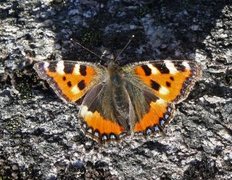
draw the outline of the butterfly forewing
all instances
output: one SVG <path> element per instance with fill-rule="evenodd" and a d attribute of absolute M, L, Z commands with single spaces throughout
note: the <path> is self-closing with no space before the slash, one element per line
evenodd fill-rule
<path fill-rule="evenodd" d="M 40 77 L 41 78 L 46 80 L 60 98 L 67 102 L 74 102 L 78 100 L 83 96 L 84 96 L 88 89 L 89 89 L 95 84 L 99 81 L 100 73 L 102 71 L 98 70 L 102 67 L 97 67 L 97 66 L 90 63 L 83 62 L 65 61 L 60 61 L 48 62 L 44 61 L 38 63 L 34 65 L 34 68 Z"/>
<path fill-rule="evenodd" d="M 144 83 L 153 90 L 154 94 L 164 100 L 168 102 L 172 102 L 177 103 L 185 99 L 197 80 L 201 77 L 201 69 L 198 63 L 190 61 L 185 61 L 177 60 L 173 61 L 167 60 L 162 61 L 152 61 L 142 62 L 134 65 L 132 69 L 133 73 Z"/>

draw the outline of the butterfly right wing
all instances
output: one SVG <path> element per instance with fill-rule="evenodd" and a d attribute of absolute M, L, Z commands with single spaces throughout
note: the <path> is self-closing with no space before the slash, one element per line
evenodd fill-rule
<path fill-rule="evenodd" d="M 131 64 L 125 67 L 125 72 L 129 72 L 127 74 L 128 81 L 132 83 L 132 87 L 129 87 L 129 83 L 127 83 L 127 90 L 130 95 L 132 103 L 135 109 L 135 113 L 137 118 L 134 123 L 133 130 L 136 133 L 146 135 L 156 132 L 161 129 L 172 120 L 175 108 L 175 104 L 185 99 L 197 80 L 200 78 L 201 73 L 201 69 L 199 63 L 183 60 L 184 61 L 177 60 L 173 61 L 165 60 L 163 61 L 152 61 L 142 62 Z M 135 89 L 140 89 L 140 95 L 139 91 Z"/>
<path fill-rule="evenodd" d="M 156 96 L 168 102 L 172 102 L 176 104 L 182 101 L 186 98 L 196 82 L 200 79 L 201 75 L 201 67 L 197 62 L 185 60 L 165 60 L 161 61 L 153 61 L 141 62 L 132 64 L 132 68 L 136 76 L 146 85 L 151 88 Z"/>
<path fill-rule="evenodd" d="M 48 83 L 59 97 L 66 102 L 74 102 L 78 100 L 85 95 L 86 92 L 99 81 L 100 81 L 101 75 L 103 71 L 101 66 L 96 66 L 95 64 L 86 62 L 74 61 L 56 61 L 50 62 L 42 61 L 35 64 L 34 67 L 40 78 L 46 80 Z"/>
<path fill-rule="evenodd" d="M 130 117 L 132 124 L 131 122 L 132 129 L 131 129 L 135 134 L 144 135 L 148 135 L 156 133 L 160 131 L 172 120 L 175 109 L 174 104 L 166 101 L 158 97 L 153 93 L 151 89 L 144 87 L 141 83 L 138 87 L 139 81 L 135 86 L 136 80 L 137 79 L 130 78 L 130 79 L 126 84 L 126 88 L 130 98 L 131 104 L 133 105 L 134 113 L 136 115 Z"/>

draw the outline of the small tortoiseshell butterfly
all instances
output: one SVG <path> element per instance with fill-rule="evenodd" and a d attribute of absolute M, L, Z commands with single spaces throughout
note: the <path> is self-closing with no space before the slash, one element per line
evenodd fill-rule
<path fill-rule="evenodd" d="M 163 129 L 166 124 L 173 118 L 174 109 L 176 104 L 182 101 L 186 98 L 196 82 L 201 76 L 201 70 L 200 65 L 193 61 L 179 60 L 155 60 L 133 63 L 122 66 L 116 61 L 112 60 L 105 65 L 94 63 L 77 61 L 40 62 L 35 64 L 34 68 L 40 77 L 46 80 L 60 98 L 66 102 L 76 102 L 82 98 L 82 103 L 79 112 L 79 116 L 82 120 L 82 126 L 85 133 L 98 142 L 104 142 L 112 140 L 118 140 L 126 135 L 141 134 L 146 136 L 157 132 Z"/>

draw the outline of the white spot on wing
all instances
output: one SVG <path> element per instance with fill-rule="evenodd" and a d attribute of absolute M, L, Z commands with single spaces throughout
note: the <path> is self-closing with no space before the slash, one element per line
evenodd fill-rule
<path fill-rule="evenodd" d="M 189 70 L 190 69 L 191 69 L 188 62 L 184 61 L 183 63 L 182 61 L 182 65 L 186 67 L 185 68 Z"/>
<path fill-rule="evenodd" d="M 105 135 L 103 135 L 102 138 L 103 141 L 107 140 L 107 136 Z"/>
<path fill-rule="evenodd" d="M 99 137 L 99 134 L 96 130 L 94 133 L 94 136 Z"/>
<path fill-rule="evenodd" d="M 110 137 L 110 139 L 116 139 L 116 136 L 113 134 L 111 134 Z"/>
<path fill-rule="evenodd" d="M 163 86 L 161 86 L 159 90 L 159 93 L 163 95 L 165 95 L 169 94 L 169 90 L 165 87 Z"/>
<path fill-rule="evenodd" d="M 76 63 L 73 71 L 73 74 L 78 75 L 80 74 L 80 65 L 77 64 Z"/>
<path fill-rule="evenodd" d="M 71 90 L 72 93 L 74 94 L 78 94 L 80 91 L 77 86 L 73 86 Z"/>
<path fill-rule="evenodd" d="M 165 114 L 164 118 L 167 120 L 169 117 L 169 115 L 167 114 Z"/>
<path fill-rule="evenodd" d="M 156 103 L 161 104 L 165 104 L 166 102 L 162 99 L 160 99 L 156 101 Z"/>
<path fill-rule="evenodd" d="M 80 110 L 80 114 L 82 117 L 91 116 L 93 115 L 93 113 L 89 111 L 88 112 L 88 107 L 86 106 L 82 106 Z"/>
<path fill-rule="evenodd" d="M 87 131 L 88 133 L 92 134 L 93 133 L 93 129 L 92 128 L 88 128 Z"/>
<path fill-rule="evenodd" d="M 155 131 L 159 131 L 159 127 L 157 126 L 154 127 Z"/>
<path fill-rule="evenodd" d="M 59 61 L 57 64 L 56 69 L 57 73 L 61 75 L 65 74 L 64 71 L 64 62 L 63 61 Z"/>
<path fill-rule="evenodd" d="M 151 70 L 153 75 L 154 74 L 159 74 L 160 73 L 157 68 L 152 65 L 153 64 L 149 64 L 147 65 Z"/>
<path fill-rule="evenodd" d="M 161 120 L 160 123 L 161 126 L 163 126 L 165 122 L 164 120 Z"/>
<path fill-rule="evenodd" d="M 171 75 L 172 73 L 173 75 L 177 73 L 178 71 L 175 67 L 173 63 L 170 61 L 166 60 L 165 63 L 166 66 L 169 70 Z"/>

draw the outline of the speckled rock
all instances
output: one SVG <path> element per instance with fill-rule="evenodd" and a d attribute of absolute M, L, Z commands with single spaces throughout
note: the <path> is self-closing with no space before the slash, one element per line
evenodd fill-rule
<path fill-rule="evenodd" d="M 0 133 L 0 179 L 146 179 L 232 179 L 232 66 L 232 52 L 231 48 L 232 36 L 232 6 L 230 1 L 214 0 L 196 1 L 136 1 L 120 0 L 98 1 L 94 0 L 82 1 L 44 0 L 40 1 L 30 0 L 9 0 L 0 2 Z M 143 139 L 139 137 L 129 137 L 121 142 L 102 145 L 92 141 L 81 132 L 77 106 L 63 103 L 49 87 L 46 83 L 39 79 L 32 67 L 35 62 L 43 60 L 56 60 L 65 59 L 98 62 L 99 58 L 79 47 L 76 42 L 81 43 L 96 53 L 101 55 L 104 50 L 108 50 L 117 55 L 132 35 L 136 36 L 127 49 L 122 53 L 120 59 L 121 63 L 135 62 L 139 60 L 158 59 L 193 59 L 202 65 L 203 76 L 189 96 L 184 102 L 178 105 L 175 118 L 164 130 L 166 136 L 157 135 L 153 138 Z"/>

